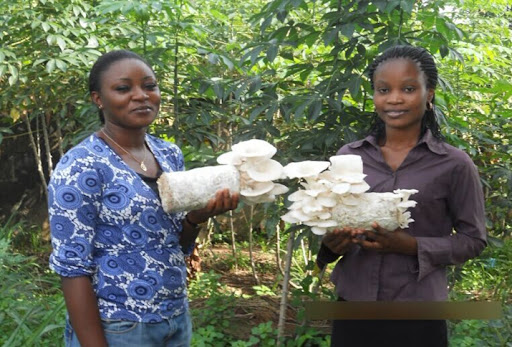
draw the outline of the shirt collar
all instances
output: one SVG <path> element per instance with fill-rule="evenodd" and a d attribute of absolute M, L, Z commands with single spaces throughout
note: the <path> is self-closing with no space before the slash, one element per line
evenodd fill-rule
<path fill-rule="evenodd" d="M 428 128 L 425 133 L 422 137 L 418 142 L 417 146 L 425 144 L 430 151 L 437 154 L 442 155 L 448 154 L 444 145 L 444 141 L 438 139 L 434 137 Z M 370 135 L 365 138 L 348 144 L 349 148 L 357 148 L 362 147 L 366 143 L 376 148 L 379 148 L 376 137 L 374 135 Z"/>

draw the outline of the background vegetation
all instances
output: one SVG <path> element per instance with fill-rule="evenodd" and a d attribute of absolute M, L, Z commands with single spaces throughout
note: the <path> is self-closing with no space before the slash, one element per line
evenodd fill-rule
<path fill-rule="evenodd" d="M 447 141 L 469 152 L 479 169 L 485 192 L 490 245 L 482 256 L 451 270 L 452 298 L 464 300 L 499 300 L 507 316 L 499 321 L 472 321 L 450 322 L 451 341 L 454 346 L 509 346 L 512 342 L 510 292 L 512 193 L 511 149 L 512 85 L 512 10 L 507 0 L 482 1 L 412 0 L 284 0 L 243 2 L 230 0 L 117 1 L 71 0 L 0 0 L 0 171 L 0 294 L 0 343 L 6 346 L 57 345 L 61 339 L 64 308 L 56 277 L 46 269 L 49 247 L 45 208 L 46 183 L 61 154 L 96 129 L 100 123 L 87 95 L 87 73 L 99 54 L 117 48 L 129 48 L 146 57 L 156 69 L 164 99 L 159 119 L 150 131 L 179 144 L 185 152 L 188 166 L 213 165 L 217 156 L 238 141 L 256 137 L 272 142 L 278 149 L 276 159 L 283 163 L 307 159 L 326 160 L 343 144 L 362 136 L 372 117 L 371 94 L 365 68 L 380 51 L 394 44 L 411 44 L 425 47 L 435 55 L 442 76 L 436 94 L 437 110 Z M 229 218 L 212 221 L 200 255 L 208 259 L 207 249 L 223 242 L 231 242 L 232 255 L 215 260 L 225 273 L 250 270 L 256 286 L 251 293 L 253 297 L 272 297 L 281 293 L 284 256 L 292 254 L 290 305 L 296 307 L 296 326 L 278 332 L 288 345 L 328 344 L 326 330 L 302 321 L 299 301 L 305 298 L 329 298 L 333 292 L 325 278 L 319 282 L 311 273 L 311 261 L 320 241 L 307 230 L 280 224 L 279 217 L 286 204 L 285 199 L 253 209 L 242 207 Z M 227 324 L 234 318 L 225 314 L 248 298 L 218 283 L 216 272 L 203 272 L 191 285 L 191 300 L 202 304 L 201 312 L 224 319 L 198 320 L 194 337 L 195 345 L 275 345 L 277 324 L 262 322 L 244 340 L 234 335 Z M 266 267 L 255 259 L 261 252 L 274 255 Z M 254 250 L 248 257 L 241 252 L 247 248 Z M 293 252 L 284 250 L 287 241 Z"/>

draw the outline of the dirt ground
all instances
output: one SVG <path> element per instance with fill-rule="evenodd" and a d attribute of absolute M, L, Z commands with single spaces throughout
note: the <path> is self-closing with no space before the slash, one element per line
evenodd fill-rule
<path fill-rule="evenodd" d="M 277 328 L 281 296 L 266 296 L 256 295 L 256 291 L 253 287 L 257 285 L 248 261 L 249 257 L 249 250 L 241 250 L 242 256 L 246 265 L 235 270 L 233 266 L 233 257 L 230 245 L 214 245 L 199 250 L 201 272 L 213 271 L 221 275 L 220 281 L 229 291 L 237 294 L 236 299 L 233 318 L 229 325 L 233 336 L 239 339 L 246 339 L 250 334 L 252 328 L 262 323 L 272 321 L 274 328 Z M 275 252 L 265 252 L 257 250 L 253 252 L 255 264 L 260 270 L 257 274 L 261 284 L 271 288 L 276 287 L 276 278 L 278 282 L 275 292 L 280 292 L 282 284 L 281 275 L 276 263 Z M 298 325 L 304 324 L 296 319 L 299 308 L 292 305 L 289 298 L 287 308 L 285 327 L 285 335 L 291 336 Z M 308 325 L 317 328 L 323 332 L 329 333 L 330 325 L 328 321 L 308 322 Z M 206 299 L 191 301 L 191 308 L 200 309 Z"/>

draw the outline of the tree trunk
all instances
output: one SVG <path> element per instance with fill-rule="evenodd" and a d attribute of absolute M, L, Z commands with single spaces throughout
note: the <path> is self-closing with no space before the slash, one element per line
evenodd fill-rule
<path fill-rule="evenodd" d="M 293 255 L 293 245 L 295 237 L 295 232 L 293 229 L 290 233 L 289 239 L 287 245 L 287 252 L 286 257 L 285 272 L 283 280 L 281 297 L 279 318 L 278 325 L 278 329 L 277 344 L 282 346 L 284 335 L 286 316 L 287 309 L 288 289 L 290 274 L 291 266 Z"/>
<path fill-rule="evenodd" d="M 253 228 L 254 210 L 254 206 L 251 205 L 250 211 L 249 230 L 249 250 L 251 267 L 254 279 L 259 286 L 260 282 L 260 281 L 257 274 L 254 261 L 253 252 Z"/>
<path fill-rule="evenodd" d="M 47 197 L 47 190 L 48 188 L 42 164 L 41 156 L 40 156 L 36 142 L 31 128 L 30 121 L 28 115 L 23 115 L 22 118 L 24 120 L 27 127 L 27 130 L 30 141 L 30 147 L 32 148 L 35 160 L 36 160 L 37 170 L 39 174 L 46 199 Z"/>
<path fill-rule="evenodd" d="M 47 164 L 48 168 L 48 176 L 51 177 L 53 169 L 53 165 L 51 153 L 51 149 L 50 145 L 46 118 L 45 114 L 41 114 L 41 121 L 43 132 L 43 138 L 45 147 Z"/>
<path fill-rule="evenodd" d="M 280 235 L 280 224 L 278 223 L 276 227 L 276 261 L 280 274 L 284 276 L 284 271 L 281 262 L 280 251 L 281 253 L 280 244 L 281 240 Z"/>
<path fill-rule="evenodd" d="M 236 251 L 236 243 L 234 227 L 233 218 L 233 211 L 229 211 L 229 217 L 231 233 L 232 251 L 233 256 L 235 264 L 235 270 L 238 270 L 238 261 Z"/>

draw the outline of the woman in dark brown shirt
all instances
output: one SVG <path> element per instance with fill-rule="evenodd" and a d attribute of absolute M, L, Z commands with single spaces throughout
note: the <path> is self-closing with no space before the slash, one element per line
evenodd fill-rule
<path fill-rule="evenodd" d="M 348 228 L 333 231 L 325 236 L 316 262 L 321 268 L 341 257 L 331 276 L 340 300 L 355 301 L 444 301 L 448 297 L 446 266 L 461 263 L 480 254 L 486 245 L 486 237 L 483 195 L 476 167 L 466 153 L 444 142 L 434 111 L 434 97 L 437 80 L 437 68 L 431 55 L 425 49 L 409 46 L 396 46 L 387 50 L 371 64 L 369 74 L 374 95 L 373 99 L 377 117 L 368 137 L 341 147 L 337 154 L 356 154 L 362 157 L 366 182 L 370 185 L 372 192 L 391 192 L 396 189 L 416 189 L 420 192 L 411 197 L 418 203 L 411 211 L 414 221 L 408 229 L 384 230 L 375 223 L 373 230 L 355 230 Z M 338 320 L 333 322 L 332 346 L 447 346 L 447 334 L 446 321 L 396 320 Z"/>

